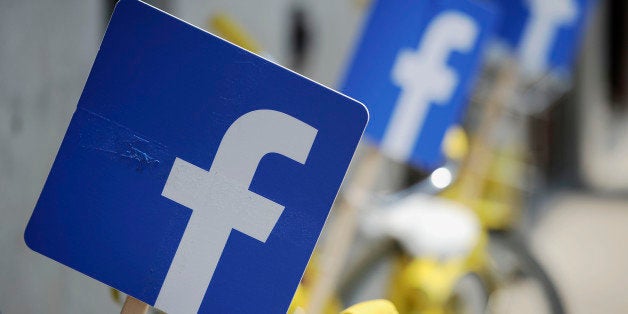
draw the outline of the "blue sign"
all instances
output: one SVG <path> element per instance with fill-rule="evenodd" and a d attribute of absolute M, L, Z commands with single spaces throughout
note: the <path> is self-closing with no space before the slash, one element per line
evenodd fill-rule
<path fill-rule="evenodd" d="M 498 29 L 498 36 L 509 46 L 517 50 L 524 75 L 533 76 L 538 76 L 549 71 L 557 71 L 557 73 L 568 74 L 574 60 L 579 40 L 584 31 L 585 21 L 593 0 L 496 0 L 503 14 L 503 18 Z"/>
<path fill-rule="evenodd" d="M 286 312 L 333 202 L 366 124 L 368 113 L 363 105 L 209 34 L 136 0 L 123 0 L 118 3 L 78 105 L 25 233 L 25 241 L 33 250 L 168 312 L 187 313 L 274 313 Z"/>
<path fill-rule="evenodd" d="M 495 19 L 495 13 L 491 8 L 465 0 L 441 0 L 419 1 L 381 0 L 374 4 L 342 89 L 347 94 L 369 105 L 371 120 L 366 132 L 367 137 L 377 143 L 385 154 L 396 160 L 409 163 L 427 170 L 435 168 L 443 162 L 441 146 L 446 130 L 458 120 L 467 102 L 466 98 L 477 73 L 488 36 Z"/>

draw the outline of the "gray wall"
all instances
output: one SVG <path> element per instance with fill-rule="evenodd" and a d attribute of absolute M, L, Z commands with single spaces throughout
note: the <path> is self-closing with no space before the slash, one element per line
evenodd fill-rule
<path fill-rule="evenodd" d="M 312 32 L 312 50 L 304 70 L 305 75 L 319 82 L 332 87 L 336 87 L 337 80 L 344 68 L 344 63 L 354 42 L 354 37 L 359 31 L 366 7 L 360 1 L 352 0 L 344 0 L 340 1 L 330 0 L 307 1 L 285 0 L 252 1 L 244 0 L 178 0 L 170 6 L 175 15 L 199 27 L 206 29 L 208 17 L 220 12 L 229 14 L 249 32 L 277 62 L 283 65 L 289 65 L 290 57 L 288 50 L 288 42 L 290 21 L 288 13 L 293 6 L 300 5 L 307 11 L 307 22 Z"/>
<path fill-rule="evenodd" d="M 108 287 L 27 249 L 23 240 L 23 232 L 79 97 L 97 49 L 103 23 L 102 16 L 102 3 L 94 0 L 39 1 L 35 0 L 2 0 L 0 4 L 0 313 L 114 313 L 120 309 L 110 298 Z"/>

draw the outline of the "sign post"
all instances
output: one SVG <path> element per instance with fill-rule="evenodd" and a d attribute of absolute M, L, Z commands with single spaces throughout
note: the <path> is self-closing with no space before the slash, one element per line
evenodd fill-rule
<path fill-rule="evenodd" d="M 472 140 L 469 155 L 461 170 L 459 196 L 460 200 L 470 205 L 482 196 L 483 184 L 489 172 L 494 146 L 491 140 L 498 128 L 499 121 L 504 118 L 507 108 L 526 113 L 534 113 L 547 107 L 553 100 L 551 96 L 556 97 L 566 90 L 555 88 L 567 86 L 578 44 L 592 0 L 568 0 L 546 1 L 504 0 L 496 2 L 503 14 L 502 22 L 497 29 L 495 48 L 507 47 L 507 52 L 504 57 L 496 62 L 497 72 L 483 107 L 483 112 Z M 526 98 L 528 87 L 539 84 L 533 87 L 542 92 L 543 98 L 538 96 Z"/>
<path fill-rule="evenodd" d="M 131 296 L 127 296 L 120 314 L 144 314 L 148 311 L 149 305 Z"/>
<path fill-rule="evenodd" d="M 321 256 L 320 275 L 314 285 L 308 311 L 313 314 L 320 313 L 325 303 L 336 291 L 337 280 L 345 261 L 355 232 L 359 207 L 363 207 L 368 200 L 368 192 L 372 189 L 385 157 L 403 163 L 407 163 L 424 170 L 433 170 L 442 164 L 444 160 L 441 149 L 446 130 L 457 121 L 464 111 L 471 86 L 480 66 L 484 49 L 495 19 L 495 13 L 490 6 L 480 5 L 472 1 L 443 0 L 431 1 L 397 1 L 381 0 L 374 3 L 341 89 L 346 94 L 368 104 L 371 112 L 371 119 L 366 131 L 366 138 L 369 144 L 375 144 L 379 150 L 369 150 L 364 162 L 357 165 L 355 180 L 347 189 L 348 201 L 339 206 L 337 221 L 332 222 Z"/>

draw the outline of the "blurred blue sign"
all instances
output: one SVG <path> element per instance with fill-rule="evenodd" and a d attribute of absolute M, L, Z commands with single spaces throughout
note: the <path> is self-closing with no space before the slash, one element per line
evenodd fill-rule
<path fill-rule="evenodd" d="M 429 170 L 439 166 L 443 161 L 441 146 L 446 131 L 460 116 L 467 102 L 466 98 L 479 68 L 485 46 L 495 19 L 495 13 L 491 8 L 465 0 L 406 1 L 396 0 L 380 0 L 374 4 L 343 85 L 343 92 L 367 104 L 371 113 L 371 119 L 366 131 L 367 137 L 379 145 L 383 153 L 396 160 L 410 163 L 418 167 Z"/>
<path fill-rule="evenodd" d="M 364 106 L 340 94 L 254 55 L 136 0 L 123 0 L 118 3 L 78 105 L 25 233 L 25 240 L 30 248 L 167 312 L 188 313 L 275 313 L 286 312 L 366 124 L 368 115 Z"/>
<path fill-rule="evenodd" d="M 509 46 L 515 48 L 520 59 L 522 69 L 527 76 L 538 76 L 550 70 L 569 74 L 579 43 L 579 39 L 584 31 L 585 21 L 593 0 L 496 0 L 503 14 L 503 18 L 498 29 L 498 35 Z"/>

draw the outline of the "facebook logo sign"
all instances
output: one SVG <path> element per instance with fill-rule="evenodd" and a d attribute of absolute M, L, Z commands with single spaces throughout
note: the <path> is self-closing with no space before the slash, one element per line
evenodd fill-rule
<path fill-rule="evenodd" d="M 518 51 L 524 74 L 532 77 L 542 75 L 548 71 L 556 71 L 560 74 L 568 74 L 574 58 L 579 39 L 583 32 L 586 18 L 593 0 L 498 0 L 497 2 L 503 14 L 503 19 L 498 29 L 498 35 L 504 42 Z"/>
<path fill-rule="evenodd" d="M 279 313 L 287 310 L 367 122 L 368 114 L 364 105 L 217 38 L 137 0 L 123 0 L 117 5 L 76 110 L 25 232 L 25 241 L 31 249 L 170 313 Z"/>
<path fill-rule="evenodd" d="M 441 145 L 446 129 L 458 119 L 465 106 L 466 98 L 479 67 L 484 47 L 495 18 L 495 13 L 491 8 L 464 0 L 417 1 L 381 0 L 374 4 L 343 85 L 343 92 L 369 105 L 371 120 L 366 132 L 367 137 L 377 143 L 385 154 L 396 160 L 409 163 L 427 170 L 435 168 L 443 162 Z"/>

